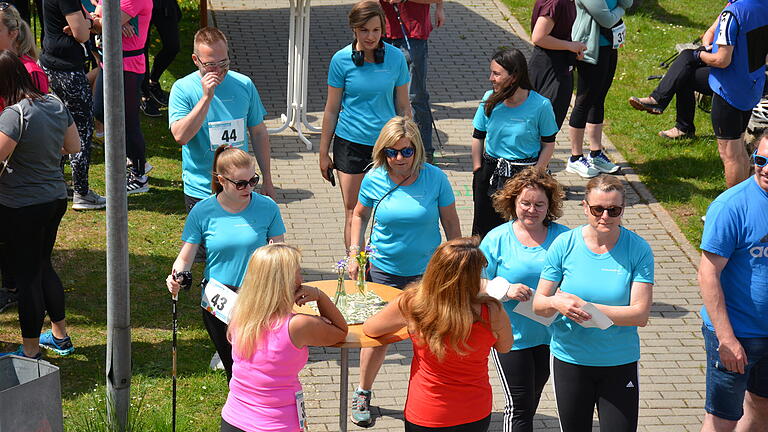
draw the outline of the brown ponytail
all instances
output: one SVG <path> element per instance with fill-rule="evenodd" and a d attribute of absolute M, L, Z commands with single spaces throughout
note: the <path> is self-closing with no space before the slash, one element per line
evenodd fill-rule
<path fill-rule="evenodd" d="M 217 194 L 224 189 L 218 180 L 218 175 L 230 174 L 234 169 L 243 168 L 250 168 L 255 170 L 255 158 L 251 155 L 243 150 L 226 145 L 220 145 L 215 151 L 213 164 L 211 189 L 213 194 Z"/>

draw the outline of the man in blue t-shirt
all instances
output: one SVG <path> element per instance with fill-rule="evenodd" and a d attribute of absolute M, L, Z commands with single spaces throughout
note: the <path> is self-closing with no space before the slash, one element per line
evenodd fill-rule
<path fill-rule="evenodd" d="M 266 113 L 256 88 L 249 77 L 229 70 L 228 42 L 223 33 L 216 28 L 204 27 L 195 34 L 192 58 L 198 70 L 176 81 L 171 90 L 169 102 L 169 127 L 174 138 L 182 147 L 182 178 L 184 185 L 185 202 L 188 212 L 197 202 L 211 195 L 211 175 L 214 153 L 218 146 L 225 144 L 246 150 L 250 141 L 261 172 L 262 183 L 261 194 L 275 198 L 270 167 L 270 144 L 267 129 L 262 120 Z"/>
<path fill-rule="evenodd" d="M 702 256 L 698 274 L 704 305 L 702 312 L 703 324 L 702 328 L 707 356 L 705 416 L 702 431 L 733 431 L 738 425 L 739 430 L 750 431 L 762 430 L 768 422 L 768 132 L 762 136 L 752 157 L 756 174 L 722 193 L 708 208 L 701 246 Z"/>
<path fill-rule="evenodd" d="M 765 59 L 768 52 L 768 4 L 763 0 L 731 0 L 712 27 L 714 38 L 708 51 L 694 50 L 694 57 L 710 67 L 709 84 L 713 92 L 711 118 L 714 132 L 717 139 L 719 152 L 724 165 L 726 183 L 728 187 L 732 187 L 749 177 L 749 163 L 744 147 L 743 134 L 747 127 L 753 109 L 760 99 L 764 88 L 765 76 Z"/>

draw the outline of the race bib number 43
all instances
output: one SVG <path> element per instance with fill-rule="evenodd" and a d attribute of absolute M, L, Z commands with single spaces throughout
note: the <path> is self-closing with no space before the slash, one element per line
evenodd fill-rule
<path fill-rule="evenodd" d="M 201 307 L 213 315 L 218 319 L 226 324 L 230 322 L 230 314 L 233 306 L 237 299 L 238 294 L 230 289 L 220 282 L 214 279 L 210 279 L 207 284 L 203 292 L 201 303 Z"/>
<path fill-rule="evenodd" d="M 233 147 L 243 147 L 245 143 L 245 123 L 243 118 L 230 120 L 213 122 L 208 123 L 210 142 L 210 147 L 211 151 L 215 151 L 220 145 L 229 145 Z"/>

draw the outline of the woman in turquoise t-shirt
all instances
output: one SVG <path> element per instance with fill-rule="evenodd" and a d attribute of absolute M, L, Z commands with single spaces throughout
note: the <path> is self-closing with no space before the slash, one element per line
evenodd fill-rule
<path fill-rule="evenodd" d="M 285 229 L 277 204 L 269 198 L 253 191 L 260 179 L 256 171 L 256 161 L 253 156 L 239 149 L 223 145 L 218 147 L 214 155 L 212 186 L 213 195 L 197 203 L 190 212 L 184 227 L 181 250 L 173 265 L 171 274 L 166 278 L 167 286 L 173 295 L 177 294 L 180 287 L 174 276 L 177 272 L 188 271 L 191 267 L 200 244 L 204 243 L 206 248 L 206 262 L 203 281 L 217 280 L 235 292 L 242 283 L 249 257 L 254 250 L 271 242 L 283 242 Z M 227 325 L 207 311 L 201 308 L 204 323 L 224 366 L 228 379 L 231 379 L 232 369 L 231 345 L 226 338 Z"/>
<path fill-rule="evenodd" d="M 411 111 L 408 93 L 410 78 L 405 57 L 399 49 L 382 41 L 381 37 L 385 27 L 385 14 L 378 1 L 369 1 L 356 2 L 349 14 L 349 25 L 354 34 L 354 42 L 335 53 L 330 63 L 328 75 L 328 93 L 323 118 L 319 154 L 320 171 L 325 180 L 331 179 L 333 169 L 337 170 L 345 210 L 344 233 L 345 248 L 350 246 L 352 213 L 355 207 L 362 179 L 371 164 L 372 149 L 381 129 L 387 121 L 396 115 L 411 117 Z M 333 161 L 328 154 L 333 140 Z"/>
<path fill-rule="evenodd" d="M 558 236 L 548 250 L 533 304 L 534 312 L 545 317 L 560 313 L 551 326 L 552 336 L 550 347 L 553 357 L 552 370 L 560 422 L 563 432 L 576 432 L 591 430 L 593 413 L 596 404 L 599 416 L 600 430 L 608 432 L 634 432 L 637 427 L 639 398 L 638 379 L 638 363 L 640 356 L 640 345 L 637 327 L 647 325 L 651 305 L 654 270 L 653 254 L 648 242 L 620 225 L 625 203 L 624 188 L 619 180 L 612 176 L 599 176 L 587 183 L 583 207 L 589 223 Z M 608 317 L 612 322 L 597 327 L 592 314 L 599 318 Z"/>
<path fill-rule="evenodd" d="M 503 187 L 504 183 L 528 165 L 546 169 L 554 151 L 555 137 L 558 131 L 551 102 L 531 89 L 525 57 L 519 50 L 513 48 L 499 51 L 493 55 L 490 65 L 490 78 L 493 89 L 485 93 L 473 120 L 474 128 L 472 146 L 474 215 L 472 233 L 482 238 L 493 228 L 506 221 L 495 211 L 490 197 L 497 190 Z"/>
<path fill-rule="evenodd" d="M 520 302 L 530 302 L 539 279 L 546 252 L 554 240 L 568 228 L 553 221 L 562 215 L 563 189 L 551 175 L 530 166 L 510 180 L 494 197 L 494 206 L 508 222 L 491 230 L 479 245 L 488 260 L 485 275 L 488 279 L 503 278 L 507 283 L 494 284 L 485 291 L 502 302 L 511 322 L 514 336 L 514 344 L 511 352 L 505 353 L 493 351 L 492 355 L 501 379 L 506 403 L 504 414 L 504 430 L 520 431 L 533 431 L 533 419 L 544 387 L 550 375 L 549 364 L 550 353 L 549 346 L 551 335 L 546 326 L 514 311 Z"/>
<path fill-rule="evenodd" d="M 373 151 L 374 169 L 367 174 L 362 183 L 352 222 L 349 273 L 354 280 L 359 270 L 354 256 L 364 246 L 366 226 L 372 213 L 374 219 L 370 242 L 376 249 L 376 254 L 371 263 L 370 280 L 401 289 L 422 275 L 432 255 L 442 240 L 438 224 L 442 223 L 446 238 L 450 240 L 461 236 L 461 230 L 452 189 L 446 175 L 438 168 L 425 162 L 425 154 L 418 126 L 413 120 L 401 117 L 393 117 L 382 129 Z M 369 405 L 372 385 L 385 357 L 387 345 L 381 347 L 361 349 L 361 380 L 353 401 L 352 417 L 356 424 L 365 425 L 370 423 Z"/>

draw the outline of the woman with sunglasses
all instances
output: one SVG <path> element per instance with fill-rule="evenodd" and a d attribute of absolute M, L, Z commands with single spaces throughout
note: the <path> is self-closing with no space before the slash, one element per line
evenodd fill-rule
<path fill-rule="evenodd" d="M 406 61 L 400 49 L 382 41 L 381 37 L 386 25 L 384 12 L 378 1 L 367 0 L 356 3 L 349 12 L 349 25 L 354 35 L 353 42 L 335 53 L 331 60 L 328 75 L 328 94 L 322 122 L 322 132 L 319 150 L 319 162 L 321 174 L 325 180 L 329 180 L 333 169 L 337 169 L 345 214 L 343 230 L 345 247 L 351 246 L 351 221 L 362 179 L 372 162 L 372 150 L 381 129 L 387 121 L 396 115 L 411 117 L 411 111 L 408 90 L 410 78 Z M 328 154 L 333 140 L 333 161 Z"/>
<path fill-rule="evenodd" d="M 512 326 L 514 337 L 514 345 L 509 353 L 493 351 L 492 355 L 501 379 L 506 404 L 504 412 L 504 430 L 512 432 L 532 432 L 533 420 L 544 387 L 550 376 L 549 360 L 550 354 L 549 346 L 551 335 L 547 327 L 516 312 L 517 305 L 531 300 L 540 276 L 545 254 L 557 237 L 569 228 L 553 221 L 562 216 L 563 192 L 562 186 L 550 175 L 536 168 L 528 167 L 505 184 L 493 197 L 495 209 L 509 222 L 492 229 L 479 245 L 488 262 L 484 276 L 490 280 L 500 276 L 510 283 L 503 284 L 497 289 L 488 289 L 488 294 L 502 301 Z"/>
<path fill-rule="evenodd" d="M 484 237 L 489 231 L 505 222 L 501 215 L 495 211 L 491 197 L 497 190 L 503 187 L 506 181 L 528 166 L 535 166 L 541 169 L 546 169 L 554 151 L 555 137 L 558 131 L 552 106 L 549 100 L 532 90 L 525 57 L 521 51 L 513 48 L 497 51 L 490 61 L 490 79 L 493 89 L 484 94 L 473 121 L 474 128 L 471 153 L 473 168 L 473 190 L 474 212 L 472 234 Z"/>
<path fill-rule="evenodd" d="M 36 88 L 23 64 L 15 53 L 2 49 L 0 56 L 0 96 L 8 105 L 0 114 L 0 222 L 0 242 L 5 243 L 8 274 L 15 282 L 18 294 L 18 314 L 23 345 L 12 354 L 40 359 L 40 347 L 43 346 L 61 355 L 73 353 L 74 348 L 67 332 L 64 289 L 51 261 L 51 255 L 56 240 L 58 227 L 67 207 L 66 187 L 60 165 L 61 155 L 79 152 L 80 143 L 72 116 L 60 100 L 52 95 L 45 95 Z M 52 329 L 40 335 L 46 313 L 50 317 Z"/>
<path fill-rule="evenodd" d="M 4 2 L 0 2 L 0 50 L 9 50 L 17 54 L 32 78 L 32 82 L 39 91 L 44 94 L 48 93 L 48 78 L 37 63 L 37 48 L 35 44 L 35 38 L 27 22 L 22 19 L 17 9 L 11 4 Z M 0 110 L 4 109 L 4 103 L 0 99 Z"/>
<path fill-rule="evenodd" d="M 203 278 L 204 282 L 214 279 L 236 292 L 242 282 L 250 255 L 258 248 L 272 242 L 283 242 L 285 229 L 277 204 L 269 198 L 254 191 L 260 177 L 255 173 L 256 161 L 253 156 L 239 149 L 223 145 L 215 150 L 212 181 L 212 195 L 196 204 L 189 213 L 182 236 L 183 243 L 179 254 L 166 281 L 168 289 L 175 296 L 181 287 L 175 277 L 176 273 L 190 270 L 199 245 L 204 242 L 206 249 L 206 262 Z M 227 325 L 209 312 L 201 308 L 203 321 L 225 369 L 228 379 L 232 377 L 232 347 L 227 338 Z"/>
<path fill-rule="evenodd" d="M 446 239 L 450 240 L 462 236 L 453 191 L 445 173 L 438 168 L 425 162 L 425 153 L 417 124 L 410 119 L 395 116 L 384 125 L 373 149 L 373 169 L 366 174 L 362 182 L 352 221 L 349 273 L 354 280 L 360 270 L 354 257 L 365 245 L 365 232 L 369 220 L 373 213 L 373 225 L 369 243 L 376 251 L 375 260 L 370 264 L 370 281 L 401 289 L 422 276 L 433 253 L 441 242 L 439 225 L 442 224 Z M 372 348 L 361 348 L 360 383 L 353 400 L 352 420 L 359 425 L 367 425 L 371 422 L 369 407 L 372 385 L 386 355 L 387 346 Z"/>
<path fill-rule="evenodd" d="M 651 248 L 643 238 L 621 226 L 621 217 L 626 203 L 623 184 L 614 176 L 600 176 L 589 181 L 582 204 L 588 223 L 559 236 L 548 249 L 533 303 L 534 312 L 543 316 L 560 314 L 551 325 L 552 337 L 550 346 L 553 357 L 552 370 L 559 418 L 563 432 L 576 432 L 591 430 L 594 409 L 597 405 L 601 432 L 635 432 L 637 427 L 639 399 L 638 372 L 640 345 L 637 327 L 647 325 L 651 306 L 654 275 L 654 260 Z M 592 315 L 587 311 L 593 307 L 609 318 L 613 324 L 604 330 L 591 326 Z"/>

